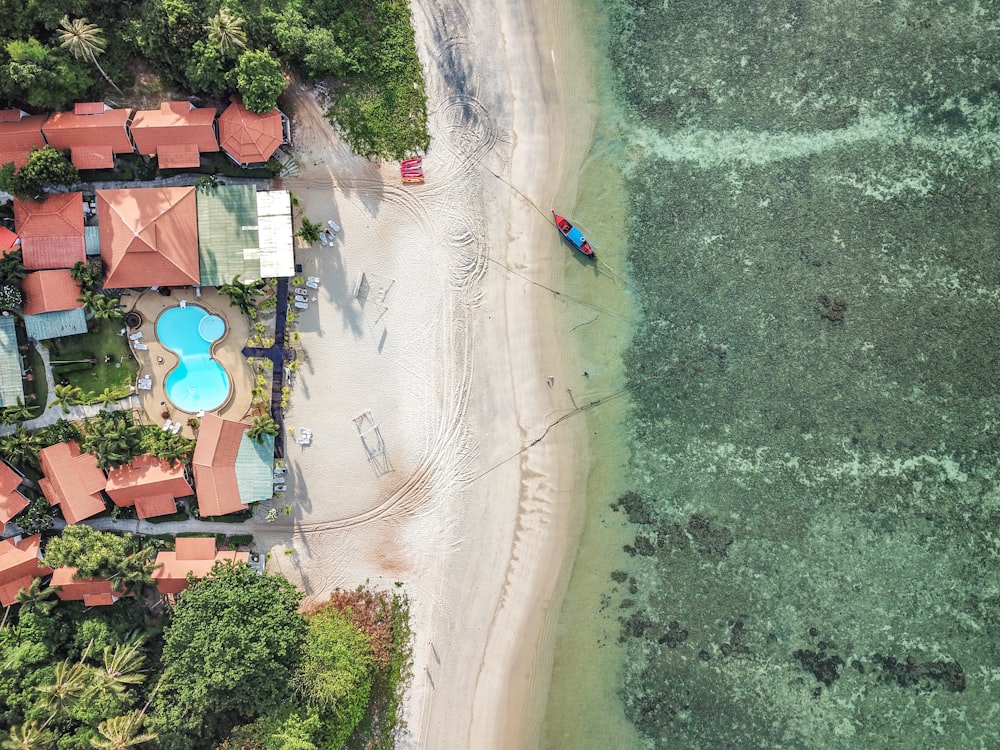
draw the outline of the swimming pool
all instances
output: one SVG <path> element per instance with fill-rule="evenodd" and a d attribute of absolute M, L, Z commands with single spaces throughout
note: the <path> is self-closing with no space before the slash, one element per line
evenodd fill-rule
<path fill-rule="evenodd" d="M 204 308 L 192 305 L 167 309 L 158 318 L 156 324 L 156 335 L 162 345 L 177 354 L 180 363 L 169 373 L 165 381 L 166 395 L 176 407 L 186 412 L 211 411 L 224 403 L 230 393 L 230 378 L 223 366 L 210 355 L 211 344 L 223 336 L 227 327 L 222 318 L 208 313 Z"/>

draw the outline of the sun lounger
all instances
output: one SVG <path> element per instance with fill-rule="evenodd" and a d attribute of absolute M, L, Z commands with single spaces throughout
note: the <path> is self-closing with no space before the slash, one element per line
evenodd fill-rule
<path fill-rule="evenodd" d="M 142 338 L 143 338 L 144 333 L 140 331 L 132 334 L 130 334 L 128 338 L 133 341 L 137 341 Z"/>
<path fill-rule="evenodd" d="M 304 309 L 308 309 L 308 304 L 309 303 L 296 300 L 294 304 L 296 308 L 304 310 Z"/>
<path fill-rule="evenodd" d="M 306 285 L 311 288 L 318 289 L 320 284 L 320 277 L 316 276 L 308 276 L 307 278 Z"/>
<path fill-rule="evenodd" d="M 180 432 L 183 426 L 181 422 L 175 422 L 171 429 L 171 432 L 176 435 Z"/>
<path fill-rule="evenodd" d="M 320 234 L 320 241 L 324 247 L 329 246 L 329 242 L 326 230 L 323 230 Z"/>
<path fill-rule="evenodd" d="M 171 419 L 167 419 L 162 427 L 163 432 L 164 431 L 170 431 L 172 428 L 173 423 Z"/>
<path fill-rule="evenodd" d="M 147 377 L 139 378 L 137 381 L 137 386 L 139 390 L 151 390 L 151 383 L 152 385 L 151 377 Z"/>
<path fill-rule="evenodd" d="M 285 467 L 275 467 L 273 471 L 275 478 L 285 474 L 287 470 Z"/>
<path fill-rule="evenodd" d="M 144 343 L 140 342 L 136 342 L 133 347 L 137 350 L 143 351 L 147 351 L 148 349 L 148 345 Z"/>
<path fill-rule="evenodd" d="M 307 302 L 309 301 L 307 296 L 305 295 L 296 294 L 295 297 L 295 301 L 300 302 Z"/>
<path fill-rule="evenodd" d="M 341 231 L 341 227 L 335 222 L 332 219 L 327 222 L 330 227 L 334 233 L 338 233 Z"/>
<path fill-rule="evenodd" d="M 196 296 L 196 297 L 200 298 L 202 295 L 201 289 L 200 285 L 196 285 L 194 288 Z"/>
<path fill-rule="evenodd" d="M 280 485 L 275 485 L 273 489 L 274 492 L 283 492 L 287 490 L 287 486 L 284 484 L 278 484 Z"/>
<path fill-rule="evenodd" d="M 182 299 L 181 301 L 180 299 L 179 306 L 182 308 L 186 308 L 187 302 L 186 300 Z"/>

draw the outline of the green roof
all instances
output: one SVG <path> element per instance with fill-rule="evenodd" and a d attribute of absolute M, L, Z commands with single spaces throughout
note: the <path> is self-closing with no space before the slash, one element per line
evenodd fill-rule
<path fill-rule="evenodd" d="M 24 399 L 24 392 L 22 384 L 22 365 L 16 337 L 14 316 L 6 314 L 0 317 L 0 406 L 4 407 L 16 404 L 18 399 Z"/>
<path fill-rule="evenodd" d="M 221 185 L 197 190 L 196 195 L 200 273 L 200 281 L 203 286 L 218 286 L 230 282 L 238 275 L 241 281 L 253 281 L 261 278 L 256 190 L 253 185 Z"/>
<path fill-rule="evenodd" d="M 254 441 L 244 431 L 240 444 L 235 465 L 241 503 L 247 503 L 265 500 L 273 496 L 274 436 L 264 435 L 261 444 Z"/>
<path fill-rule="evenodd" d="M 71 335 L 87 333 L 86 313 L 83 307 L 71 310 L 56 311 L 24 316 L 24 320 L 27 337 L 40 341 Z"/>

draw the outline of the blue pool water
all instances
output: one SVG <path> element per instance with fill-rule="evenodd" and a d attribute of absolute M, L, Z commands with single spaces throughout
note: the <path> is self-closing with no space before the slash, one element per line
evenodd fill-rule
<path fill-rule="evenodd" d="M 225 332 L 226 324 L 220 317 L 210 314 L 200 306 L 170 308 L 160 315 L 156 324 L 156 333 L 159 340 L 164 346 L 178 355 L 179 363 L 166 378 L 165 389 L 169 400 L 178 408 L 194 414 L 200 410 L 210 411 L 220 406 L 227 399 L 230 389 L 230 379 L 224 368 L 211 356 L 210 349 L 212 343 L 222 337 Z"/>

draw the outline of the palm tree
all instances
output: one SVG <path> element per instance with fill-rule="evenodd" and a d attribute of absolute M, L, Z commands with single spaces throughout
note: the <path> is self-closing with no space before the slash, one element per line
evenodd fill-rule
<path fill-rule="evenodd" d="M 128 686 L 141 684 L 147 676 L 141 670 L 146 658 L 141 649 L 142 638 L 133 638 L 127 642 L 118 644 L 114 647 L 108 646 L 103 649 L 103 668 L 96 669 L 96 676 L 101 685 L 119 694 L 124 693 Z"/>
<path fill-rule="evenodd" d="M 231 283 L 222 284 L 218 288 L 218 292 L 229 297 L 231 306 L 237 306 L 243 314 L 249 317 L 256 317 L 256 300 L 257 294 L 263 283 L 262 281 L 247 283 L 241 282 L 237 274 Z"/>
<path fill-rule="evenodd" d="M 107 578 L 112 584 L 114 590 L 121 592 L 131 592 L 139 596 L 148 587 L 153 586 L 156 582 L 152 575 L 153 571 L 158 567 L 154 560 L 157 552 L 156 547 L 145 547 L 124 557 L 113 564 L 113 570 Z"/>
<path fill-rule="evenodd" d="M 134 710 L 123 716 L 110 718 L 101 722 L 98 728 L 101 738 L 91 738 L 91 745 L 100 750 L 124 750 L 154 740 L 159 736 L 155 733 L 139 733 L 145 718 L 142 711 Z"/>
<path fill-rule="evenodd" d="M 308 217 L 303 216 L 301 220 L 300 228 L 296 235 L 309 243 L 314 244 L 320 240 L 322 225 L 311 221 Z"/>
<path fill-rule="evenodd" d="M 52 598 L 56 595 L 55 588 L 49 587 L 42 588 L 42 582 L 40 578 L 34 578 L 29 586 L 19 590 L 15 598 L 16 602 L 20 603 L 22 612 L 32 610 L 36 611 L 43 615 L 47 615 L 55 606 L 58 602 Z"/>
<path fill-rule="evenodd" d="M 106 73 L 97 61 L 97 56 L 104 53 L 106 45 L 106 40 L 103 35 L 103 30 L 95 24 L 90 24 L 86 18 L 80 18 L 71 20 L 65 15 L 60 22 L 61 30 L 57 32 L 62 47 L 67 48 L 75 58 L 88 60 L 93 63 L 105 80 L 117 91 L 121 94 L 122 92 Z"/>
<path fill-rule="evenodd" d="M 105 294 L 98 294 L 94 299 L 91 307 L 94 317 L 99 320 L 109 320 L 121 318 L 124 314 L 120 307 L 120 302 L 119 297 Z"/>
<path fill-rule="evenodd" d="M 103 407 L 107 407 L 117 401 L 118 397 L 110 386 L 108 386 L 97 396 L 97 400 L 101 403 Z"/>
<path fill-rule="evenodd" d="M 278 430 L 277 424 L 269 414 L 254 417 L 252 426 L 247 432 L 247 436 L 258 443 L 262 443 L 265 435 L 273 436 L 277 434 Z"/>
<path fill-rule="evenodd" d="M 18 398 L 17 403 L 6 407 L 0 412 L 0 423 L 10 425 L 30 419 L 33 414 L 33 410 L 25 405 L 22 398 Z"/>
<path fill-rule="evenodd" d="M 23 262 L 23 258 L 21 250 L 14 250 L 6 253 L 0 256 L 0 280 L 7 282 L 19 281 L 27 275 L 27 270 Z"/>
<path fill-rule="evenodd" d="M 36 720 L 32 720 L 18 726 L 12 727 L 9 731 L 9 737 L 0 746 L 6 750 L 36 750 L 42 747 L 48 747 L 56 737 L 50 732 L 45 730 L 44 725 L 40 726 Z"/>
<path fill-rule="evenodd" d="M 215 47 L 225 56 L 246 48 L 247 36 L 243 27 L 244 19 L 238 16 L 232 15 L 228 8 L 222 7 L 217 14 L 210 19 L 207 26 L 209 43 Z"/>
<path fill-rule="evenodd" d="M 50 720 L 59 715 L 86 695 L 92 686 L 92 669 L 83 663 L 83 659 L 75 663 L 65 660 L 56 664 L 54 671 L 54 682 L 50 684 L 37 686 L 36 690 L 44 694 L 42 700 L 51 712 Z"/>
<path fill-rule="evenodd" d="M 64 414 L 70 413 L 70 404 L 79 402 L 83 394 L 82 389 L 77 386 L 56 384 L 54 388 L 55 399 L 48 405 L 51 406 L 59 405 Z"/>
<path fill-rule="evenodd" d="M 17 466 L 29 465 L 38 467 L 39 462 L 39 451 L 46 446 L 43 436 L 36 432 L 28 432 L 23 425 L 19 425 L 14 432 L 0 437 L 0 453 L 8 462 Z"/>

